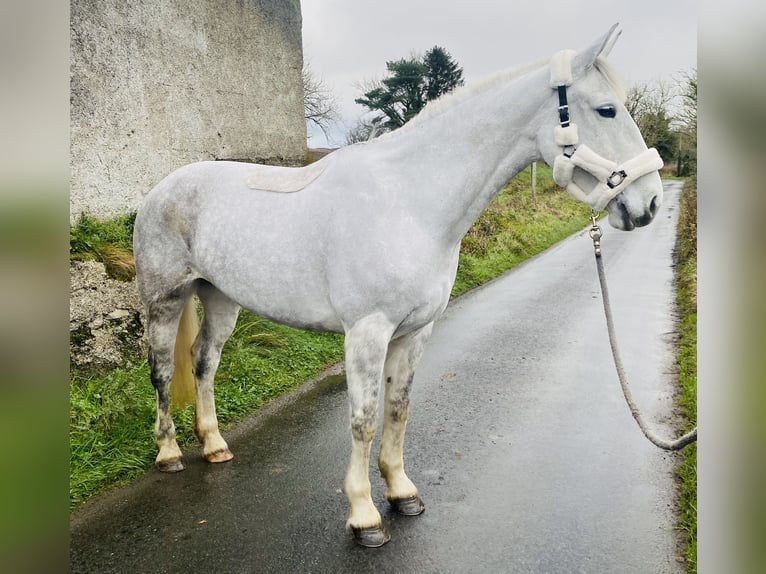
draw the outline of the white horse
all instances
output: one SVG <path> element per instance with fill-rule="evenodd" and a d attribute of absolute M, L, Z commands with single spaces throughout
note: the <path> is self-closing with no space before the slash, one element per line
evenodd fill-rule
<path fill-rule="evenodd" d="M 344 486 L 349 505 L 348 525 L 360 545 L 380 546 L 389 540 L 372 499 L 369 472 L 371 442 L 376 432 L 379 391 L 384 387 L 384 411 L 379 466 L 387 485 L 387 500 L 402 514 L 415 515 L 425 510 L 418 491 L 403 469 L 403 444 L 413 372 L 434 324 L 446 307 L 455 277 L 461 238 L 508 180 L 535 160 L 554 165 L 554 177 L 576 197 L 598 210 L 607 208 L 611 225 L 626 231 L 650 222 L 661 204 L 660 157 L 647 147 L 623 104 L 624 92 L 604 59 L 619 34 L 616 27 L 583 52 L 561 51 L 551 60 L 493 78 L 474 87 L 460 89 L 430 105 L 406 126 L 372 141 L 343 148 L 306 168 L 283 168 L 233 162 L 199 162 L 175 170 L 149 193 L 135 221 L 134 249 L 140 294 L 147 311 L 151 379 L 157 394 L 156 441 L 159 451 L 155 464 L 164 472 L 184 469 L 169 409 L 169 386 L 174 373 L 174 344 L 180 335 L 179 322 L 193 295 L 199 295 L 205 318 L 190 350 L 196 393 L 195 429 L 209 462 L 223 462 L 233 458 L 217 426 L 212 383 L 223 346 L 233 330 L 240 307 L 277 322 L 301 328 L 345 333 L 345 357 L 352 442 Z"/>

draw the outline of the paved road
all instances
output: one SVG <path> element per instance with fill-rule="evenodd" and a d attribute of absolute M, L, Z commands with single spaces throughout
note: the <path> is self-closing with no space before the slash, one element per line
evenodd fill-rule
<path fill-rule="evenodd" d="M 85 506 L 71 520 L 71 568 L 73 572 L 238 572 L 597 573 L 660 573 L 681 571 L 675 559 L 673 456 L 659 451 L 643 438 L 621 397 L 609 351 L 590 240 L 584 232 L 561 243 L 490 284 L 453 302 L 438 324 L 416 375 L 406 455 L 409 476 L 418 484 L 428 510 L 420 517 L 409 518 L 391 514 L 385 505 L 383 481 L 373 472 L 374 498 L 394 539 L 380 550 L 358 549 L 344 531 L 346 504 L 341 488 L 350 445 L 343 376 L 330 377 L 239 428 L 230 442 L 236 457 L 231 464 L 209 466 L 195 453 L 187 454 L 188 470 L 177 475 L 150 474 L 146 479 Z M 653 225 L 628 233 L 605 229 L 603 249 L 622 353 L 638 401 L 652 421 L 667 435 L 672 405 L 672 273 L 670 253 L 674 242 L 680 184 L 666 181 L 666 204 Z"/>

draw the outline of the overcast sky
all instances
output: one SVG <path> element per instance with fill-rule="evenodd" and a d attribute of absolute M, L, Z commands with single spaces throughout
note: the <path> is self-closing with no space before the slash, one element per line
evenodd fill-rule
<path fill-rule="evenodd" d="M 435 45 L 445 48 L 464 70 L 466 84 L 493 73 L 547 58 L 559 49 L 582 49 L 607 32 L 612 24 L 619 22 L 623 32 L 610 56 L 629 87 L 637 83 L 671 81 L 683 72 L 690 72 L 697 64 L 697 33 L 696 2 L 689 0 L 646 0 L 617 2 L 613 0 L 474 0 L 469 3 L 450 0 L 302 0 L 304 60 L 335 96 L 342 119 L 332 132 L 329 144 L 319 131 L 310 131 L 309 146 L 316 147 L 344 145 L 346 134 L 366 111 L 353 101 L 362 94 L 355 83 L 385 77 L 385 61 L 423 53 Z"/>

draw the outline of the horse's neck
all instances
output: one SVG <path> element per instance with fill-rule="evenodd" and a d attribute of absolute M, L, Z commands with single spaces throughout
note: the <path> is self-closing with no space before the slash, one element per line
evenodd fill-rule
<path fill-rule="evenodd" d="M 458 242 L 501 189 L 511 178 L 538 158 L 536 135 L 539 128 L 541 105 L 550 95 L 546 67 L 518 77 L 506 85 L 487 89 L 443 110 L 440 114 L 389 139 L 391 168 L 408 180 L 401 193 L 407 193 L 415 216 L 451 245 Z M 551 109 L 549 115 L 554 116 L 557 110 Z"/>

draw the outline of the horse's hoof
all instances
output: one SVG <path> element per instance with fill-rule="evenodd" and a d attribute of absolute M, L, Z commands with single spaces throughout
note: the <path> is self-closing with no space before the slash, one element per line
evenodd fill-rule
<path fill-rule="evenodd" d="M 228 449 L 218 451 L 205 455 L 206 460 L 211 463 L 220 463 L 227 462 L 233 459 L 233 455 L 229 449 Z"/>
<path fill-rule="evenodd" d="M 160 472 L 170 473 L 174 473 L 179 472 L 184 470 L 185 468 L 180 458 L 176 459 L 166 460 L 160 461 L 156 461 L 156 466 Z"/>
<path fill-rule="evenodd" d="M 390 541 L 390 534 L 380 526 L 368 528 L 352 528 L 355 542 L 361 546 L 369 548 L 375 548 L 380 547 Z"/>
<path fill-rule="evenodd" d="M 419 496 L 417 495 L 408 498 L 388 500 L 389 502 L 398 513 L 407 516 L 416 516 L 421 514 L 425 511 L 425 506 Z"/>

